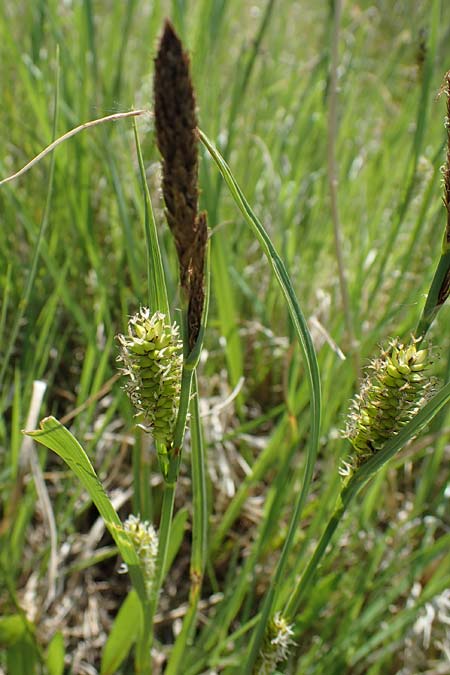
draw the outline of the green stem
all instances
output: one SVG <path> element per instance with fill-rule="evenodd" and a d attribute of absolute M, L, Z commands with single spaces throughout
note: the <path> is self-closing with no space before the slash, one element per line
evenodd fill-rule
<path fill-rule="evenodd" d="M 189 607 L 184 619 L 182 629 L 178 636 L 165 671 L 166 675 L 176 675 L 181 672 L 181 665 L 187 643 L 194 629 L 206 561 L 207 549 L 206 543 L 207 529 L 207 503 L 206 480 L 206 464 L 201 429 L 198 399 L 197 375 L 194 371 L 191 403 L 190 407 L 191 411 L 191 436 L 192 456 L 191 461 L 193 500 L 192 545 L 190 571 L 191 583 L 189 601 Z"/>
<path fill-rule="evenodd" d="M 191 402 L 191 422 L 192 470 L 193 508 L 192 552 L 191 557 L 191 577 L 193 573 L 198 577 L 202 577 L 206 566 L 207 550 L 207 531 L 208 517 L 206 475 L 206 460 L 202 434 L 198 397 L 198 386 L 196 373 L 194 373 L 193 382 L 193 394 Z"/>
<path fill-rule="evenodd" d="M 142 188 L 144 195 L 144 228 L 146 241 L 147 261 L 147 273 L 148 307 L 156 308 L 168 317 L 170 316 L 169 305 L 163 267 L 158 239 L 156 225 L 146 175 L 135 118 L 133 124 L 137 154 L 139 165 Z"/>
<path fill-rule="evenodd" d="M 136 647 L 135 668 L 137 673 L 145 675 L 149 675 L 152 671 L 151 655 L 152 631 L 152 622 L 150 604 L 148 603 L 143 603 L 141 604 L 143 616 L 142 632 L 139 637 Z"/>
<path fill-rule="evenodd" d="M 317 545 L 313 555 L 308 564 L 294 592 L 286 605 L 283 615 L 287 622 L 293 621 L 298 611 L 300 603 L 309 587 L 313 578 L 315 572 L 340 521 L 345 511 L 348 504 L 344 505 L 340 496 L 334 511 L 320 540 Z"/>
<path fill-rule="evenodd" d="M 450 251 L 444 251 L 441 255 L 437 268 L 435 272 L 427 299 L 416 332 L 417 337 L 423 339 L 428 331 L 438 312 L 445 300 L 445 292 L 450 282 Z"/>
<path fill-rule="evenodd" d="M 441 0 L 433 0 L 430 18 L 429 37 L 426 61 L 425 61 L 421 93 L 418 97 L 418 104 L 415 133 L 411 150 L 411 158 L 407 165 L 404 182 L 406 186 L 403 199 L 399 206 L 395 222 L 390 232 L 378 269 L 375 282 L 370 292 L 371 302 L 373 303 L 380 290 L 382 283 L 385 278 L 385 272 L 387 264 L 392 254 L 396 249 L 395 244 L 412 198 L 415 188 L 417 166 L 422 148 L 428 112 L 433 72 L 436 58 L 441 17 Z"/>
<path fill-rule="evenodd" d="M 333 12 L 333 24 L 330 66 L 329 105 L 328 110 L 328 128 L 327 151 L 328 180 L 333 227 L 334 243 L 342 305 L 350 349 L 353 353 L 355 346 L 355 334 L 344 258 L 342 225 L 340 215 L 338 194 L 339 174 L 336 156 L 336 145 L 338 134 L 338 112 L 337 108 L 338 88 L 338 74 L 340 25 L 341 19 L 342 4 L 341 0 L 335 0 Z M 355 372 L 357 379 L 359 375 L 359 360 L 355 350 Z"/>
<path fill-rule="evenodd" d="M 256 626 L 252 638 L 248 658 L 243 672 L 250 674 L 253 670 L 254 665 L 260 651 L 267 624 L 277 597 L 286 569 L 287 565 L 298 531 L 299 524 L 305 502 L 308 494 L 315 461 L 315 454 L 310 452 L 307 457 L 302 488 L 293 513 L 289 527 L 289 529 L 277 567 L 265 597 L 260 616 L 260 620 Z"/>
<path fill-rule="evenodd" d="M 242 672 L 250 673 L 259 652 L 266 625 L 278 591 L 278 587 L 285 571 L 290 551 L 293 545 L 304 504 L 309 490 L 318 449 L 321 418 L 321 391 L 318 365 L 312 338 L 290 279 L 283 262 L 278 254 L 262 224 L 256 216 L 222 156 L 202 131 L 198 130 L 199 137 L 216 163 L 235 201 L 258 240 L 273 271 L 287 305 L 297 338 L 303 354 L 310 393 L 310 409 L 311 431 L 303 480 L 301 491 L 291 521 L 288 534 L 278 564 L 277 569 L 265 598 L 261 614 L 261 619 L 255 630 L 251 644 L 249 656 L 245 668 Z"/>
<path fill-rule="evenodd" d="M 150 650 L 153 642 L 153 622 L 157 607 L 159 595 L 163 580 L 171 531 L 176 488 L 181 458 L 181 449 L 190 397 L 192 374 L 192 367 L 186 362 L 183 367 L 180 397 L 180 403 L 174 435 L 174 446 L 169 455 L 169 462 L 165 477 L 159 532 L 158 554 L 156 576 L 152 596 L 148 610 L 150 625 L 150 636 L 148 643 Z"/>
<path fill-rule="evenodd" d="M 149 613 L 151 624 L 151 638 L 149 642 L 150 649 L 153 641 L 153 621 L 157 606 L 159 594 L 163 582 L 166 566 L 167 554 L 171 531 L 176 487 L 180 468 L 182 445 L 185 431 L 188 408 L 191 403 L 192 425 L 193 471 L 194 499 L 200 500 L 202 509 L 201 516 L 195 515 L 196 509 L 200 515 L 200 505 L 198 510 L 194 501 L 195 530 L 199 526 L 201 530 L 199 537 L 193 544 L 195 551 L 196 561 L 201 560 L 201 576 L 202 578 L 206 555 L 206 486 L 204 452 L 201 438 L 200 419 L 198 407 L 196 371 L 202 347 L 209 306 L 209 249 L 206 256 L 205 291 L 205 299 L 201 326 L 197 341 L 190 353 L 188 351 L 188 337 L 186 329 L 186 312 L 183 313 L 183 335 L 185 359 L 183 365 L 181 381 L 180 401 L 174 433 L 173 446 L 169 454 L 169 462 L 167 470 L 164 476 L 165 480 L 160 527 L 156 578 Z M 193 378 L 195 396 L 191 398 L 191 389 Z M 195 619 L 197 599 L 192 614 Z M 201 582 L 196 595 L 200 593 Z"/>
<path fill-rule="evenodd" d="M 149 653 L 153 644 L 154 618 L 158 603 L 160 589 L 162 585 L 164 572 L 166 564 L 168 545 L 170 538 L 175 497 L 176 482 L 171 483 L 165 482 L 164 487 L 163 500 L 161 512 L 161 518 L 159 530 L 158 552 L 155 581 L 151 599 L 148 608 L 143 607 L 144 613 L 144 622 L 147 617 L 145 609 L 148 609 L 148 622 L 144 624 L 150 629 L 148 638 L 144 635 L 142 639 L 147 641 L 145 643 L 148 647 Z"/>

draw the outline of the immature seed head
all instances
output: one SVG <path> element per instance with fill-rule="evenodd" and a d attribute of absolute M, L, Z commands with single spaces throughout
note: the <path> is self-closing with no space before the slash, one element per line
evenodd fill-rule
<path fill-rule="evenodd" d="M 279 611 L 272 618 L 267 627 L 266 633 L 261 651 L 254 670 L 254 675 L 271 675 L 276 671 L 277 665 L 287 659 L 290 649 L 295 643 L 292 638 L 293 634 L 292 626 L 288 624 Z"/>
<path fill-rule="evenodd" d="M 131 514 L 124 523 L 124 528 L 132 541 L 143 570 L 145 584 L 148 597 L 150 597 L 155 578 L 156 562 L 158 551 L 158 537 L 153 525 L 146 521 L 142 521 L 139 517 Z"/>
<path fill-rule="evenodd" d="M 151 314 L 148 308 L 143 308 L 128 321 L 128 335 L 117 335 L 120 346 L 119 360 L 124 364 L 122 371 L 128 380 L 124 387 L 146 430 L 151 431 L 155 439 L 170 447 L 172 442 L 179 404 L 182 364 L 182 344 L 176 324 L 170 325 L 165 315 L 159 312 Z"/>
<path fill-rule="evenodd" d="M 347 426 L 344 434 L 351 442 L 353 450 L 350 456 L 341 468 L 340 473 L 348 478 L 387 442 L 391 438 L 396 435 L 405 424 L 410 421 L 434 392 L 436 387 L 436 380 L 428 375 L 430 363 L 430 350 L 426 348 L 418 349 L 416 341 L 413 337 L 408 344 L 404 345 L 398 339 L 392 340 L 387 349 L 382 351 L 380 356 L 371 362 L 359 393 L 353 399 L 347 421 Z"/>

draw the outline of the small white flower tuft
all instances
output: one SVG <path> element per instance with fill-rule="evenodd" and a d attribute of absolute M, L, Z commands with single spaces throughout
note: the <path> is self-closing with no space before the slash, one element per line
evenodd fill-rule
<path fill-rule="evenodd" d="M 158 551 L 158 537 L 155 528 L 147 521 L 143 521 L 135 515 L 131 514 L 124 523 L 124 528 L 134 544 L 136 552 L 143 568 L 144 576 L 146 587 L 147 595 L 150 596 L 153 586 L 156 570 L 156 562 Z"/>
<path fill-rule="evenodd" d="M 292 638 L 293 634 L 293 630 L 292 625 L 288 624 L 279 611 L 273 617 L 268 626 L 263 646 L 261 650 L 255 672 L 259 675 L 272 675 L 275 671 L 278 664 L 286 659 L 289 655 L 290 649 L 295 643 Z"/>

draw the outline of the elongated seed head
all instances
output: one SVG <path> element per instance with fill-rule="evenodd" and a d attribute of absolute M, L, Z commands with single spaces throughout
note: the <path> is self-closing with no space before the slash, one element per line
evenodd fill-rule
<path fill-rule="evenodd" d="M 206 246 L 208 237 L 206 213 L 198 213 L 198 146 L 196 102 L 190 74 L 189 59 L 171 23 L 166 20 L 155 63 L 154 88 L 154 103 L 156 138 L 162 158 L 163 177 L 162 186 L 168 224 L 174 238 L 179 262 L 180 283 L 188 303 L 188 342 L 191 350 L 198 337 L 202 318 L 204 302 L 204 277 Z"/>
<path fill-rule="evenodd" d="M 168 224 L 174 238 L 179 260 L 181 285 L 186 288 L 188 279 L 195 238 L 198 207 L 198 149 L 196 103 L 190 73 L 189 59 L 171 23 L 166 21 L 155 62 L 154 85 L 154 105 L 156 136 L 157 144 L 162 156 L 163 177 L 162 186 Z"/>
<path fill-rule="evenodd" d="M 408 344 L 402 344 L 398 339 L 392 340 L 387 349 L 369 365 L 366 376 L 361 385 L 360 391 L 355 397 L 352 402 L 344 434 L 350 441 L 353 447 L 351 455 L 343 465 L 340 472 L 344 477 L 349 477 L 391 438 L 396 435 L 405 424 L 411 420 L 436 389 L 436 380 L 429 375 L 429 368 L 431 363 L 430 350 L 426 348 L 418 348 L 416 341 L 413 337 Z"/>
<path fill-rule="evenodd" d="M 120 347 L 119 359 L 124 365 L 122 372 L 127 378 L 125 388 L 135 409 L 145 428 L 153 433 L 154 438 L 167 446 L 171 446 L 179 404 L 182 363 L 182 344 L 179 338 L 179 331 L 176 324 L 170 325 L 164 314 L 158 312 L 151 314 L 148 308 L 143 308 L 128 321 L 128 335 L 117 335 Z"/>

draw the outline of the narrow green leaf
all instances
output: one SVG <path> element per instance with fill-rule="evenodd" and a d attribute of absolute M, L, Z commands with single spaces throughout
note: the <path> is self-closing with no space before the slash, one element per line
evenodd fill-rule
<path fill-rule="evenodd" d="M 261 614 L 261 619 L 254 631 L 247 661 L 241 672 L 250 673 L 254 664 L 263 639 L 264 631 L 281 586 L 281 581 L 286 568 L 289 553 L 294 541 L 305 502 L 308 494 L 318 450 L 321 421 L 321 388 L 319 371 L 316 354 L 310 332 L 285 266 L 272 243 L 270 238 L 262 224 L 256 216 L 223 157 L 214 145 L 203 132 L 199 130 L 200 139 L 214 160 L 224 179 L 236 204 L 261 245 L 284 297 L 303 356 L 310 395 L 310 422 L 311 430 L 302 485 L 299 496 L 296 501 L 290 522 L 288 532 L 278 564 L 265 597 Z"/>
<path fill-rule="evenodd" d="M 102 654 L 100 675 L 113 675 L 119 668 L 129 653 L 132 646 L 136 641 L 139 634 L 142 628 L 142 611 L 138 596 L 132 589 L 122 604 L 116 617 Z"/>
<path fill-rule="evenodd" d="M 178 552 L 184 537 L 185 528 L 187 520 L 188 520 L 189 512 L 187 508 L 181 508 L 174 517 L 172 522 L 170 540 L 168 544 L 167 558 L 166 558 L 163 576 L 164 579 L 174 560 Z"/>

